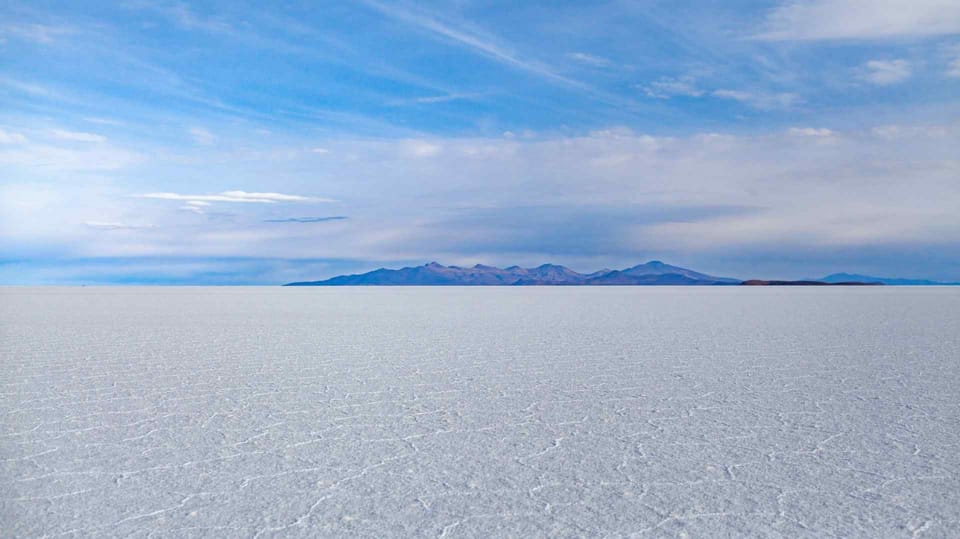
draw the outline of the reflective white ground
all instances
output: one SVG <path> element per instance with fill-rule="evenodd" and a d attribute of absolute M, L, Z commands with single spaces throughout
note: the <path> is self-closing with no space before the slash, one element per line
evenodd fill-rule
<path fill-rule="evenodd" d="M 956 288 L 632 288 L 4 288 L 0 292 L 0 535 L 6 537 L 66 536 L 185 537 L 198 536 L 461 537 L 956 537 L 960 536 L 960 287 Z"/>

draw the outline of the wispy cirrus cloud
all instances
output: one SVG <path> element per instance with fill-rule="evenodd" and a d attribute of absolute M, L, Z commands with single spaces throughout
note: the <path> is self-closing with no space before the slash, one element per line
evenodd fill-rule
<path fill-rule="evenodd" d="M 122 121 L 114 119 L 109 118 L 93 117 L 85 117 L 81 119 L 90 123 L 102 125 L 117 126 L 121 126 L 126 125 Z"/>
<path fill-rule="evenodd" d="M 86 227 L 98 230 L 112 231 L 119 230 L 141 230 L 155 228 L 155 225 L 143 225 L 118 222 L 88 221 L 83 223 Z"/>
<path fill-rule="evenodd" d="M 763 29 L 753 38 L 771 41 L 794 40 L 814 40 L 875 39 L 895 37 L 927 36 L 946 35 L 960 33 L 960 4 L 954 0 L 815 0 L 806 2 L 792 0 L 783 3 L 768 14 Z"/>
<path fill-rule="evenodd" d="M 389 17 L 437 35 L 497 61 L 511 66 L 555 81 L 582 87 L 583 84 L 560 74 L 552 68 L 541 62 L 524 57 L 507 46 L 500 44 L 495 39 L 481 31 L 464 24 L 457 24 L 441 20 L 437 16 L 415 8 L 381 2 L 377 0 L 363 0 L 364 4 Z"/>
<path fill-rule="evenodd" d="M 390 100 L 387 104 L 392 106 L 407 105 L 430 104 L 445 103 L 454 101 L 469 100 L 474 100 L 487 94 L 480 92 L 473 92 L 471 93 L 452 93 L 440 95 L 432 95 L 409 98 Z"/>
<path fill-rule="evenodd" d="M 947 77 L 954 78 L 960 78 L 960 58 L 957 58 L 949 63 L 947 71 L 945 73 Z"/>
<path fill-rule="evenodd" d="M 274 219 L 266 219 L 262 222 L 271 223 L 316 223 L 334 221 L 349 219 L 347 216 L 327 216 L 325 217 L 298 217 Z"/>
<path fill-rule="evenodd" d="M 78 142 L 90 142 L 95 143 L 104 142 L 108 139 L 106 137 L 95 133 L 70 131 L 62 129 L 52 129 L 50 132 L 54 138 L 62 140 Z"/>
<path fill-rule="evenodd" d="M 208 129 L 201 127 L 193 127 L 188 130 L 190 136 L 197 145 L 212 145 L 216 140 L 216 136 Z"/>
<path fill-rule="evenodd" d="M 790 135 L 794 136 L 817 137 L 829 137 L 835 134 L 831 129 L 825 128 L 803 127 L 804 128 L 796 127 L 792 127 L 786 132 Z"/>
<path fill-rule="evenodd" d="M 230 23 L 220 18 L 202 15 L 196 12 L 189 4 L 180 2 L 169 2 L 140 1 L 130 4 L 134 7 L 155 13 L 166 19 L 184 30 L 194 30 L 207 32 L 215 34 L 233 34 L 236 30 Z"/>
<path fill-rule="evenodd" d="M 136 198 L 176 201 L 184 202 L 178 209 L 200 215 L 208 214 L 207 209 L 215 203 L 267 204 L 288 203 L 311 203 L 334 202 L 334 199 L 268 192 L 250 192 L 234 190 L 211 194 L 187 194 L 168 192 L 158 192 L 132 195 Z"/>
<path fill-rule="evenodd" d="M 695 80 L 691 77 L 661 77 L 661 78 L 646 85 L 641 87 L 647 96 L 659 99 L 667 99 L 678 96 L 695 97 L 701 97 L 707 92 L 697 86 Z"/>
<path fill-rule="evenodd" d="M 802 100 L 799 95 L 792 92 L 775 92 L 721 88 L 710 91 L 701 87 L 693 76 L 683 76 L 681 77 L 663 77 L 647 84 L 637 86 L 649 97 L 662 100 L 666 100 L 679 97 L 694 98 L 701 98 L 710 97 L 739 102 L 759 110 L 789 109 L 799 104 Z"/>
<path fill-rule="evenodd" d="M 567 57 L 580 63 L 595 67 L 605 68 L 610 67 L 615 64 L 610 59 L 600 56 L 583 52 L 571 52 L 566 55 Z"/>
<path fill-rule="evenodd" d="M 6 77 L 0 77 L 0 87 L 4 87 L 17 93 L 28 95 L 34 97 L 62 100 L 64 97 L 61 93 L 47 85 L 37 83 L 33 81 L 28 81 Z"/>
<path fill-rule="evenodd" d="M 167 192 L 159 192 L 133 195 L 138 198 L 169 200 L 192 202 L 217 202 L 248 203 L 269 204 L 281 202 L 334 202 L 334 199 L 266 192 L 249 192 L 234 190 L 213 194 L 200 194 L 196 195 Z"/>
<path fill-rule="evenodd" d="M 955 44 L 947 48 L 947 57 L 948 57 L 946 69 L 944 75 L 949 78 L 960 78 L 960 44 Z"/>
<path fill-rule="evenodd" d="M 439 37 L 506 66 L 526 72 L 542 79 L 586 94 L 602 102 L 620 107 L 626 110 L 635 110 L 639 107 L 633 100 L 566 75 L 556 68 L 529 55 L 523 54 L 473 25 L 465 22 L 447 20 L 438 15 L 414 7 L 397 4 L 388 4 L 375 0 L 362 0 L 365 4 L 383 15 Z"/>
<path fill-rule="evenodd" d="M 719 89 L 712 92 L 711 95 L 718 98 L 731 100 L 739 102 L 760 110 L 789 109 L 801 103 L 803 99 L 798 95 L 791 92 L 766 92 L 750 91 L 727 89 Z"/>
<path fill-rule="evenodd" d="M 142 161 L 143 156 L 123 148 L 113 146 L 109 143 L 56 145 L 45 143 L 36 143 L 28 141 L 23 135 L 13 134 L 9 142 L 0 147 L 0 164 L 24 169 L 35 172 L 39 170 L 48 171 L 117 171 Z"/>
<path fill-rule="evenodd" d="M 865 65 L 866 72 L 864 75 L 865 80 L 873 84 L 884 86 L 902 82 L 909 78 L 912 74 L 912 68 L 911 63 L 903 59 L 894 59 L 892 60 L 874 60 L 868 61 Z"/>
<path fill-rule="evenodd" d="M 27 142 L 26 136 L 20 133 L 0 129 L 0 144 L 19 144 Z"/>
<path fill-rule="evenodd" d="M 25 40 L 44 45 L 49 45 L 55 42 L 61 36 L 73 33 L 73 29 L 66 27 L 35 23 L 28 23 L 24 24 L 8 24 L 0 26 L 0 41 L 7 37 L 11 37 Z"/>

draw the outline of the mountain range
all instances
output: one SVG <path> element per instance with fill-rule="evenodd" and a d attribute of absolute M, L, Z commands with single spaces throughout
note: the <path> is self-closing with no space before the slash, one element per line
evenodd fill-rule
<path fill-rule="evenodd" d="M 430 285 L 479 286 L 513 285 L 518 286 L 533 285 L 737 285 L 741 283 L 740 279 L 713 276 L 656 261 L 646 263 L 621 270 L 605 269 L 587 274 L 580 273 L 560 265 L 546 264 L 533 268 L 523 268 L 516 266 L 501 268 L 479 264 L 471 267 L 445 266 L 434 262 L 421 266 L 404 268 L 396 270 L 382 268 L 367 273 L 334 277 L 328 280 L 291 283 L 285 286 L 339 286 Z"/>
<path fill-rule="evenodd" d="M 954 285 L 959 283 L 944 283 L 919 279 L 883 278 L 857 274 L 837 273 L 818 279 L 809 279 L 794 281 L 772 280 L 745 280 L 706 274 L 655 260 L 621 270 L 604 269 L 591 273 L 580 273 L 560 265 L 546 264 L 533 268 L 524 268 L 517 266 L 501 268 L 479 264 L 471 267 L 447 266 L 434 262 L 420 266 L 397 269 L 378 269 L 367 273 L 337 276 L 326 280 L 289 283 L 285 286 L 509 286 L 558 285 L 581 286 L 625 285 L 709 285 L 857 285 L 872 284 L 895 285 Z"/>
<path fill-rule="evenodd" d="M 828 283 L 834 283 L 854 281 L 873 284 L 898 285 L 930 286 L 931 285 L 960 285 L 960 282 L 941 282 L 923 279 L 877 277 L 859 274 L 843 273 L 836 273 L 824 277 L 818 280 Z"/>

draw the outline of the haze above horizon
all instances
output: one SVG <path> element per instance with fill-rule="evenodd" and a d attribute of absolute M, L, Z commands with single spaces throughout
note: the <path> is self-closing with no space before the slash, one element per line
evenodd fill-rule
<path fill-rule="evenodd" d="M 622 268 L 655 258 L 717 275 L 797 279 L 840 272 L 960 282 L 960 3 L 950 0 L 853 0 L 599 3 L 385 2 L 373 0 L 313 5 L 138 0 L 131 2 L 4 2 L 0 12 L 0 284 L 278 284 L 440 260 L 457 266 L 561 264 L 573 268 Z"/>

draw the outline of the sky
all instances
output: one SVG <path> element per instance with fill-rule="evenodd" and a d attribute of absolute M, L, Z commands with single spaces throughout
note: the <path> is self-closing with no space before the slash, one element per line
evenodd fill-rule
<path fill-rule="evenodd" d="M 172 2 L 153 0 L 62 2 L 0 2 L 0 284 L 272 284 L 423 263 L 513 265 L 563 264 L 580 271 L 628 267 L 654 258 L 718 275 L 746 278 L 806 278 L 841 272 L 960 281 L 960 3 L 955 0 L 754 0 L 535 2 L 502 1 Z"/>

